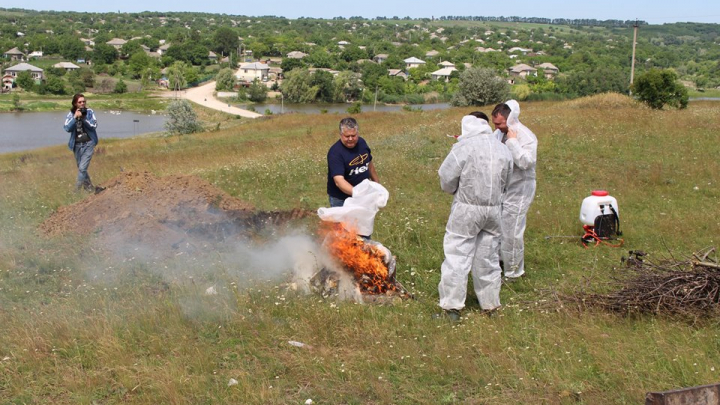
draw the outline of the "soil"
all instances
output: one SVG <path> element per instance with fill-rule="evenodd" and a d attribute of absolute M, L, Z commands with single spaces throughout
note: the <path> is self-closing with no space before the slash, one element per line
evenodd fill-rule
<path fill-rule="evenodd" d="M 208 244 L 239 238 L 253 238 L 269 227 L 282 225 L 292 220 L 309 216 L 310 212 L 298 209 L 280 212 L 258 212 L 249 203 L 233 197 L 202 179 L 192 176 L 175 175 L 159 178 L 147 172 L 126 172 L 100 185 L 106 189 L 74 204 L 60 208 L 41 224 L 40 231 L 47 236 L 60 236 L 68 234 L 93 235 L 108 244 L 139 245 L 152 251 L 155 256 L 168 256 L 183 250 L 196 250 Z"/>

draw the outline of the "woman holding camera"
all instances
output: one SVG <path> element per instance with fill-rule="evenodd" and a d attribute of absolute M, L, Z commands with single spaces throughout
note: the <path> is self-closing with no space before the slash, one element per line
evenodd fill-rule
<path fill-rule="evenodd" d="M 102 191 L 102 188 L 93 186 L 88 172 L 88 168 L 98 141 L 96 130 L 97 126 L 97 120 L 92 109 L 86 108 L 86 100 L 83 94 L 78 93 L 73 96 L 72 103 L 72 107 L 65 120 L 64 130 L 70 133 L 70 137 L 68 145 L 69 149 L 74 153 L 78 169 L 78 173 L 76 183 L 76 192 L 82 188 L 96 193 Z"/>

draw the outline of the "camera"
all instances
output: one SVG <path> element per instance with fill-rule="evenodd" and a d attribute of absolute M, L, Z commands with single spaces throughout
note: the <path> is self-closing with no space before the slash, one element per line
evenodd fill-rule
<path fill-rule="evenodd" d="M 82 115 L 85 116 L 87 115 L 87 108 L 83 107 L 79 109 Z"/>

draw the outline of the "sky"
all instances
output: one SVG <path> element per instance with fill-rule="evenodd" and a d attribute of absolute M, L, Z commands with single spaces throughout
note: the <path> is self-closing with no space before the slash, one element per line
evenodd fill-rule
<path fill-rule="evenodd" d="M 685 0 L 681 2 L 665 0 L 608 0 L 602 1 L 574 0 L 517 0 L 508 2 L 479 0 L 415 0 L 411 1 L 365 0 L 350 1 L 346 0 L 255 0 L 251 1 L 213 0 L 191 1 L 165 0 L 126 0 L 117 3 L 92 0 L 77 2 L 50 0 L 25 0 L 17 4 L 20 8 L 36 10 L 104 12 L 182 11 L 254 16 L 274 15 L 295 19 L 301 17 L 328 18 L 360 16 L 371 19 L 377 16 L 423 18 L 457 15 L 466 16 L 510 16 L 579 19 L 616 20 L 642 20 L 652 24 L 681 22 L 720 23 L 720 2 L 713 0 Z"/>

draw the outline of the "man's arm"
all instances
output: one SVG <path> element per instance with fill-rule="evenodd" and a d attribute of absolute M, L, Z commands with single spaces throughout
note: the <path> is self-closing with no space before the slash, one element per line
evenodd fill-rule
<path fill-rule="evenodd" d="M 458 189 L 461 171 L 460 163 L 452 150 L 451 151 L 441 165 L 438 171 L 440 179 L 441 189 L 445 192 L 454 195 Z"/>
<path fill-rule="evenodd" d="M 337 175 L 333 177 L 333 178 L 335 185 L 344 193 L 350 196 L 352 196 L 353 188 L 353 186 L 343 178 L 345 177 L 341 175 Z"/>
<path fill-rule="evenodd" d="M 369 174 L 370 180 L 375 181 L 373 182 L 379 183 L 379 178 L 377 173 L 373 162 L 370 162 L 368 167 L 369 169 Z"/>

